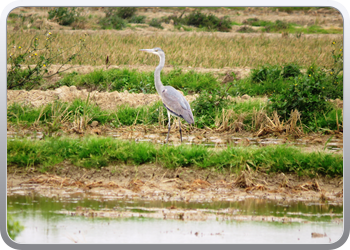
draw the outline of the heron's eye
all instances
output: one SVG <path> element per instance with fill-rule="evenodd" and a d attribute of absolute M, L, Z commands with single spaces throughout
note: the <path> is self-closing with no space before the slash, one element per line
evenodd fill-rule
<path fill-rule="evenodd" d="M 156 52 L 158 52 L 158 49 L 155 49 Z"/>

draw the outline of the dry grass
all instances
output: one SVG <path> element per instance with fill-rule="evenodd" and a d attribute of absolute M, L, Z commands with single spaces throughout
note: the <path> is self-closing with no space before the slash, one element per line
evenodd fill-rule
<path fill-rule="evenodd" d="M 317 191 L 317 192 L 321 191 L 321 189 L 317 181 L 318 180 L 314 180 L 314 181 L 304 183 L 294 188 L 299 189 L 300 189 L 304 191 L 308 191 L 310 190 Z"/>
<path fill-rule="evenodd" d="M 313 63 L 327 67 L 331 66 L 331 42 L 336 38 L 337 42 L 342 42 L 342 36 L 333 36 L 323 35 L 315 36 L 311 35 L 300 38 L 291 37 L 283 38 L 279 35 L 275 36 L 261 35 L 254 36 L 231 34 L 201 33 L 185 33 L 180 36 L 173 33 L 137 32 L 132 33 L 124 31 L 119 32 L 113 31 L 90 31 L 86 39 L 88 52 L 81 58 L 72 61 L 73 64 L 94 65 L 105 65 L 107 55 L 112 65 L 157 65 L 159 58 L 145 53 L 141 53 L 138 49 L 160 47 L 166 52 L 167 60 L 165 64 L 185 66 L 211 68 L 236 67 L 256 67 L 263 64 L 281 65 L 291 62 L 307 67 Z M 69 48 L 80 41 L 84 36 L 85 31 L 54 31 L 53 36 L 56 40 L 51 46 L 52 51 L 63 50 Z M 8 56 L 12 53 L 16 56 L 20 51 L 18 47 L 27 48 L 31 39 L 39 33 L 37 31 L 8 32 Z M 72 48 L 71 53 L 77 52 L 78 48 Z M 16 47 L 14 49 L 12 41 Z"/>
<path fill-rule="evenodd" d="M 249 188 L 255 186 L 253 182 L 252 177 L 249 171 L 243 170 L 239 176 L 238 176 L 234 182 L 234 184 L 236 187 L 243 188 Z"/>
<path fill-rule="evenodd" d="M 255 134 L 255 136 L 262 136 L 268 134 L 274 133 L 281 134 L 285 132 L 286 135 L 294 135 L 295 137 L 299 137 L 303 135 L 303 132 L 300 118 L 300 114 L 297 110 L 293 110 L 291 113 L 290 119 L 286 122 L 281 121 L 276 111 L 274 111 L 272 118 L 268 117 L 266 113 L 259 111 L 255 117 L 256 121 L 255 122 L 255 129 L 260 123 L 260 129 Z M 299 122 L 299 125 L 296 124 Z"/>
<path fill-rule="evenodd" d="M 212 185 L 208 182 L 204 180 L 198 179 L 197 179 L 193 181 L 191 185 L 194 189 L 196 187 L 201 188 L 205 188 L 210 186 Z"/>
<path fill-rule="evenodd" d="M 140 192 L 141 190 L 140 188 L 145 184 L 144 182 L 138 179 L 134 179 L 136 180 L 131 180 L 126 187 L 128 189 L 132 190 L 134 192 Z"/>
<path fill-rule="evenodd" d="M 65 177 L 64 178 L 56 175 L 49 174 L 45 174 L 38 176 L 30 179 L 30 180 L 20 183 L 23 184 L 38 184 L 51 186 L 58 187 L 56 186 L 63 187 L 74 186 L 86 189 L 97 188 L 95 187 L 114 188 L 118 188 L 119 186 L 114 182 L 103 183 L 102 181 L 91 182 L 87 183 L 83 180 L 82 181 L 83 177 L 82 177 L 77 180 L 71 178 Z"/>
<path fill-rule="evenodd" d="M 244 127 L 244 122 L 243 124 L 246 115 L 244 114 L 239 114 L 234 111 L 229 109 L 227 110 L 223 109 L 223 111 L 221 115 L 216 117 L 215 122 L 215 127 L 217 127 L 218 128 L 214 130 L 218 132 L 228 131 L 232 131 L 239 132 L 243 131 Z"/>

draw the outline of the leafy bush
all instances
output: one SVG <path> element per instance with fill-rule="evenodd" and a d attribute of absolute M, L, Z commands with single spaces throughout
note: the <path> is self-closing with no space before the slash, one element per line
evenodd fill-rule
<path fill-rule="evenodd" d="M 56 43 L 55 36 L 49 32 L 41 35 L 36 35 L 29 41 L 26 49 L 22 46 L 14 45 L 16 41 L 12 41 L 13 46 L 8 46 L 13 48 L 9 50 L 8 63 L 11 65 L 7 72 L 7 89 L 20 89 L 24 88 L 28 90 L 41 85 L 43 78 L 52 76 L 61 72 L 61 68 L 56 72 L 49 74 L 48 68 L 51 66 L 53 60 L 59 60 L 62 66 L 79 57 L 86 48 L 85 37 L 81 38 L 79 42 L 66 50 L 52 50 L 60 45 Z M 33 66 L 24 68 L 22 65 L 35 65 Z"/>
<path fill-rule="evenodd" d="M 283 67 L 283 69 L 282 74 L 283 78 L 295 77 L 301 74 L 300 69 L 300 67 L 298 65 L 294 64 L 289 64 Z"/>
<path fill-rule="evenodd" d="M 119 17 L 124 19 L 128 19 L 134 16 L 137 10 L 136 7 L 118 7 L 116 13 L 118 17 L 119 15 Z"/>
<path fill-rule="evenodd" d="M 104 11 L 106 15 L 104 19 L 100 21 L 100 24 L 104 26 L 105 29 L 121 29 L 125 27 L 126 27 L 126 21 L 132 23 L 145 23 L 145 20 L 146 16 L 136 16 L 135 14 L 138 8 L 134 7 L 106 7 Z"/>
<path fill-rule="evenodd" d="M 274 66 L 269 65 L 265 65 L 261 67 L 256 69 L 252 69 L 250 74 L 251 76 L 252 81 L 256 83 L 260 83 L 268 80 L 272 80 L 273 81 L 279 78 L 281 74 L 281 70 L 282 71 L 280 67 L 276 65 Z"/>
<path fill-rule="evenodd" d="M 110 14 L 112 15 L 106 14 L 106 17 L 102 18 L 99 22 L 100 25 L 102 29 L 112 29 L 121 30 L 126 27 L 126 23 L 127 24 L 125 20 L 114 13 Z"/>
<path fill-rule="evenodd" d="M 306 74 L 298 74 L 298 70 L 296 70 L 296 66 L 289 67 L 294 76 L 293 81 L 288 81 L 288 86 L 278 93 L 273 94 L 270 100 L 269 108 L 278 112 L 278 114 L 287 119 L 287 115 L 293 110 L 297 109 L 301 114 L 302 121 L 308 125 L 311 130 L 317 129 L 318 126 L 327 126 L 333 130 L 338 125 L 335 119 L 326 119 L 332 112 L 328 112 L 333 108 L 327 100 L 338 98 L 342 99 L 343 95 L 343 77 L 341 73 L 343 70 L 343 53 L 342 44 L 338 45 L 335 41 L 331 43 L 333 47 L 332 51 L 333 65 L 332 70 L 323 69 L 314 65 L 310 66 L 307 70 Z"/>
<path fill-rule="evenodd" d="M 174 15 L 167 17 L 162 18 L 162 22 L 169 23 L 172 19 L 175 26 L 180 26 L 185 25 L 194 26 L 200 28 L 205 28 L 209 30 L 215 30 L 224 32 L 228 32 L 231 30 L 232 26 L 230 21 L 228 17 L 219 18 L 212 14 L 207 15 L 202 13 L 199 11 L 195 12 L 193 12 L 188 15 L 184 17 L 183 18 L 184 11 L 179 17 L 175 15 Z"/>
<path fill-rule="evenodd" d="M 49 14 L 48 19 L 52 19 L 57 20 L 60 25 L 68 26 L 69 25 L 76 21 L 79 16 L 79 12 L 76 11 L 76 7 L 69 8 L 67 7 L 59 7 L 51 10 L 47 13 Z"/>
<path fill-rule="evenodd" d="M 161 23 L 162 21 L 156 18 L 153 18 L 149 24 L 151 26 L 156 28 L 163 29 L 163 26 L 162 28 Z"/>
<path fill-rule="evenodd" d="M 314 120 L 315 116 L 321 114 L 330 110 L 330 107 L 327 102 L 328 96 L 329 96 L 327 82 L 327 78 L 325 74 L 322 70 L 318 69 L 314 71 L 314 72 L 295 79 L 294 82 L 289 82 L 289 86 L 281 91 L 279 94 L 273 94 L 270 100 L 270 107 L 278 112 L 278 114 L 286 119 L 290 118 L 286 116 L 288 116 L 292 110 L 297 110 L 301 113 L 301 117 L 302 121 L 307 123 Z"/>
<path fill-rule="evenodd" d="M 193 12 L 186 17 L 186 24 L 189 25 L 201 28 L 202 27 L 204 27 L 210 30 L 216 30 L 226 32 L 230 31 L 232 27 L 230 22 L 228 18 L 227 17 L 219 18 L 212 14 L 206 15 L 198 11 L 197 12 Z"/>
<path fill-rule="evenodd" d="M 223 108 L 227 108 L 228 104 L 228 101 L 226 97 L 228 93 L 223 93 L 218 90 L 214 91 L 211 93 L 205 90 L 201 92 L 199 96 L 192 102 L 191 107 L 195 116 L 195 123 L 198 128 L 211 127 L 215 126 L 214 123 L 216 116 L 221 114 Z"/>
<path fill-rule="evenodd" d="M 132 16 L 129 20 L 130 23 L 145 23 L 145 20 L 146 16 L 139 16 L 133 15 L 135 16 Z"/>

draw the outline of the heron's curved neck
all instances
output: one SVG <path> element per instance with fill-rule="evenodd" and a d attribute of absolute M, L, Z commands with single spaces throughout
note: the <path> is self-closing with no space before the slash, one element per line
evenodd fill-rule
<path fill-rule="evenodd" d="M 163 55 L 164 56 L 160 56 L 160 62 L 158 66 L 156 68 L 154 73 L 154 77 L 155 85 L 157 92 L 161 95 L 162 88 L 164 87 L 161 81 L 160 77 L 160 73 L 163 67 L 164 67 L 165 61 L 165 56 Z"/>

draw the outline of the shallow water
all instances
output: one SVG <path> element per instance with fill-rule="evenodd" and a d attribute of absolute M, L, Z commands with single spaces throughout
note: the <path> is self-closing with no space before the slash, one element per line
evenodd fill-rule
<path fill-rule="evenodd" d="M 149 201 L 135 200 L 94 198 L 78 195 L 67 198 L 49 198 L 36 195 L 30 196 L 15 195 L 8 197 L 8 208 L 10 213 L 26 227 L 15 240 L 19 243 L 256 243 L 328 243 L 336 242 L 343 234 L 343 206 L 324 204 L 305 204 L 300 202 L 286 203 L 265 200 L 249 199 L 243 201 L 229 202 L 196 203 Z M 152 209 L 162 211 L 171 206 L 195 212 L 206 212 L 211 215 L 228 213 L 226 217 L 218 217 L 214 219 L 190 220 L 155 218 L 150 218 L 143 216 L 150 213 Z M 131 212 L 133 217 L 121 218 L 72 215 L 80 208 L 86 208 L 107 213 L 108 211 Z M 251 219 L 256 216 L 283 218 L 293 218 L 295 222 L 284 223 L 280 221 L 255 221 Z M 312 233 L 326 234 L 326 236 L 316 238 L 312 237 Z"/>

